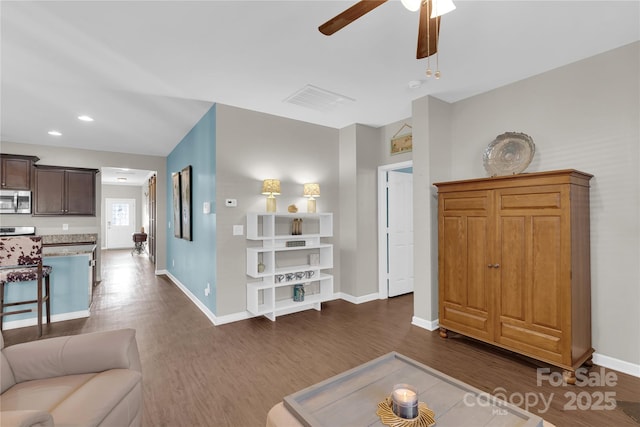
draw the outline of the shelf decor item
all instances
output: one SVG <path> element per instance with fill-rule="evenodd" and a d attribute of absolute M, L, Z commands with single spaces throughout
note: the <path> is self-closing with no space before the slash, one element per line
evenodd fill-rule
<path fill-rule="evenodd" d="M 302 218 L 294 218 L 292 222 L 292 235 L 302 235 Z"/>
<path fill-rule="evenodd" d="M 409 419 L 415 418 L 418 414 L 418 397 L 417 390 L 412 386 L 408 384 L 395 384 L 392 394 L 392 409 L 395 414 L 402 418 Z"/>
<path fill-rule="evenodd" d="M 262 194 L 267 195 L 266 206 L 266 212 L 276 212 L 276 202 L 275 195 L 280 195 L 281 189 L 280 180 L 276 179 L 264 179 L 262 187 Z"/>
<path fill-rule="evenodd" d="M 315 197 L 320 197 L 320 189 L 319 184 L 315 183 L 305 183 L 304 186 L 303 195 L 308 198 L 307 207 L 307 213 L 316 213 L 316 202 Z"/>
<path fill-rule="evenodd" d="M 403 418 L 395 414 L 393 410 L 393 399 L 391 395 L 378 404 L 378 408 L 376 414 L 380 417 L 380 421 L 384 424 L 391 427 L 433 427 L 436 423 L 435 416 L 435 412 L 432 410 L 423 402 L 418 402 L 418 412 L 416 417 L 412 419 Z"/>
<path fill-rule="evenodd" d="M 313 254 L 309 254 L 309 265 L 314 266 L 318 266 L 320 263 L 320 255 L 317 253 L 311 253 Z"/>
<path fill-rule="evenodd" d="M 296 302 L 300 302 L 304 301 L 304 297 L 305 293 L 303 285 L 299 284 L 293 286 L 293 301 Z"/>

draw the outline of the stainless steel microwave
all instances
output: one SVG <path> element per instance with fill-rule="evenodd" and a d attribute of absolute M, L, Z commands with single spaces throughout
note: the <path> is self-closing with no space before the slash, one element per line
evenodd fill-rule
<path fill-rule="evenodd" d="M 0 214 L 31 214 L 31 191 L 6 190 L 0 190 Z"/>

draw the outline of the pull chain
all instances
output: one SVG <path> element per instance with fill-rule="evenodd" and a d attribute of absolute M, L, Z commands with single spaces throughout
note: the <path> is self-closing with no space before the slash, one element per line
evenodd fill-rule
<path fill-rule="evenodd" d="M 427 52 L 430 46 L 430 9 L 428 6 L 428 2 L 432 1 L 430 0 L 424 0 L 424 4 L 427 9 L 427 42 Z M 426 75 L 428 78 L 432 76 L 432 71 L 430 67 L 430 55 L 428 55 L 427 58 L 427 66 Z"/>

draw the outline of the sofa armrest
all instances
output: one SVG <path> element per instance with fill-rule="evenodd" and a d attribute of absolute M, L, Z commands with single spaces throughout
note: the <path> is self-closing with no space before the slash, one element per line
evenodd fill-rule
<path fill-rule="evenodd" d="M 50 413 L 39 410 L 11 410 L 9 411 L 0 411 L 0 424 L 4 427 L 53 427 L 54 425 L 53 419 Z"/>
<path fill-rule="evenodd" d="M 5 348 L 3 352 L 13 372 L 17 383 L 31 380 L 57 377 L 67 375 L 100 372 L 112 369 L 131 369 L 141 372 L 140 362 L 135 335 L 135 330 L 131 329 L 118 330 L 52 338 L 15 345 Z"/>

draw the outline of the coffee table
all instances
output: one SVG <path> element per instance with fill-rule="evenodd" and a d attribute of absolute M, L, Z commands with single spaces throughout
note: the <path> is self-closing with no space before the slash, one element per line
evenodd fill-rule
<path fill-rule="evenodd" d="M 347 426 L 384 426 L 376 414 L 377 404 L 390 394 L 395 383 L 409 383 L 418 389 L 419 400 L 426 403 L 435 413 L 436 427 L 457 426 L 512 426 L 535 427 L 550 426 L 538 416 L 528 412 L 396 352 L 388 354 L 305 389 L 285 397 L 284 405 L 278 404 L 270 411 L 266 425 L 275 427 L 284 426 L 330 427 Z"/>

